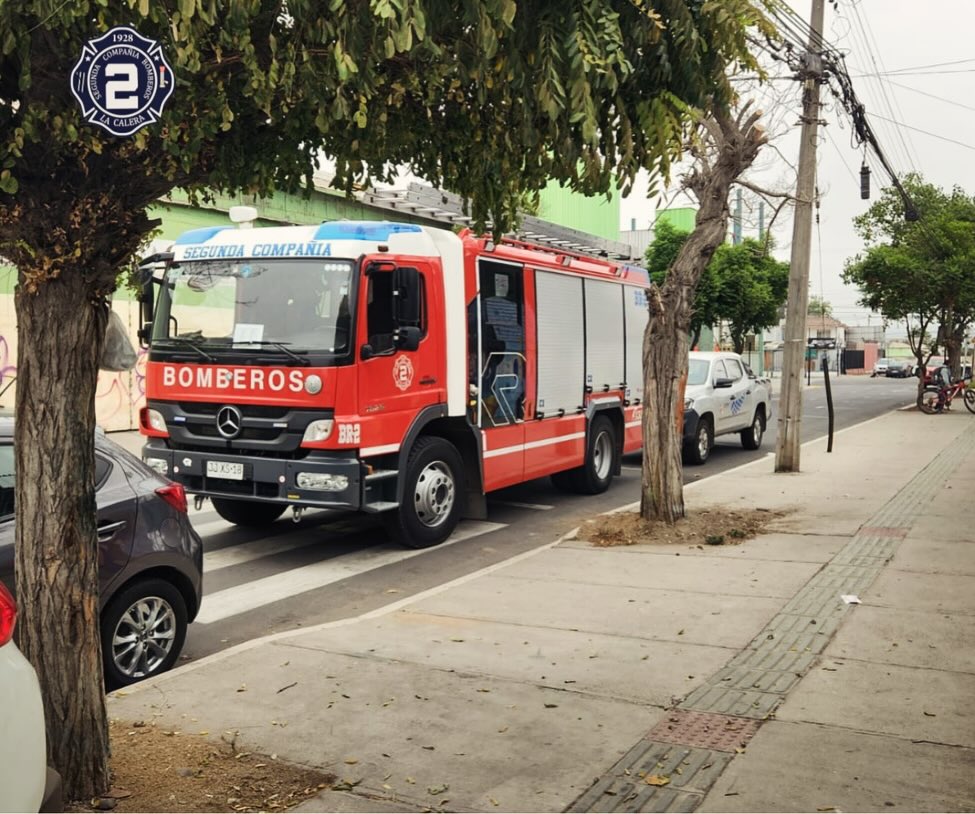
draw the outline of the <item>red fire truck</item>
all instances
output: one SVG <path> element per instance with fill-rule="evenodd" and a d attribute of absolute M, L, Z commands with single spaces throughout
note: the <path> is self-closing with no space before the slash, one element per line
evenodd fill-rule
<path fill-rule="evenodd" d="M 622 454 L 640 449 L 643 391 L 641 348 L 647 318 L 645 270 L 615 262 L 507 239 L 499 240 L 406 223 L 341 221 L 309 226 L 252 228 L 216 227 L 191 230 L 176 240 L 172 252 L 149 258 L 143 291 L 143 340 L 150 345 L 145 379 L 147 402 L 140 419 L 146 462 L 193 493 L 210 499 L 222 518 L 247 527 L 271 523 L 291 506 L 297 518 L 305 508 L 353 509 L 382 514 L 392 534 L 409 547 L 426 547 L 447 539 L 461 517 L 485 518 L 487 492 L 550 474 L 558 487 L 589 494 L 603 492 L 619 469 Z"/>

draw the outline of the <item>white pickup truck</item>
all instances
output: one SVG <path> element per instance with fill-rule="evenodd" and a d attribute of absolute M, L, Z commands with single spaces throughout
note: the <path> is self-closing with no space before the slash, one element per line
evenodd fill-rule
<path fill-rule="evenodd" d="M 715 437 L 732 433 L 739 433 L 744 449 L 756 450 L 760 447 L 767 424 L 771 417 L 771 390 L 769 380 L 755 376 L 738 354 L 727 352 L 695 352 L 690 352 L 688 376 L 685 393 L 683 440 L 684 461 L 693 464 L 703 464 L 710 456 Z"/>

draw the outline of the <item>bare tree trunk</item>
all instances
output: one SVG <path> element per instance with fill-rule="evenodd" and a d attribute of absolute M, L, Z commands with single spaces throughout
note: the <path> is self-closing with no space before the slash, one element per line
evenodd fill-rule
<path fill-rule="evenodd" d="M 44 692 L 49 761 L 62 775 L 67 795 L 87 799 L 109 788 L 107 722 L 98 631 L 98 561 L 95 522 L 93 425 L 97 370 L 108 313 L 103 299 L 93 302 L 80 269 L 71 269 L 28 294 L 22 270 L 15 297 L 19 336 L 15 434 L 17 522 L 15 556 L 18 601 L 23 615 L 32 622 L 18 626 L 19 645 L 37 670 Z"/>
<path fill-rule="evenodd" d="M 687 375 L 690 320 L 697 283 L 717 247 L 725 240 L 729 217 L 727 202 L 731 184 L 751 165 L 766 137 L 757 123 L 759 113 L 748 114 L 746 105 L 736 120 L 721 111 L 702 123 L 712 143 L 698 154 L 698 164 L 685 180 L 686 186 L 694 192 L 699 202 L 694 229 L 682 246 L 662 286 L 651 285 L 648 291 L 649 321 L 644 334 L 643 355 L 646 408 L 643 415 L 643 460 L 641 502 L 641 517 L 673 523 L 685 516 L 681 456 L 684 383 Z"/>

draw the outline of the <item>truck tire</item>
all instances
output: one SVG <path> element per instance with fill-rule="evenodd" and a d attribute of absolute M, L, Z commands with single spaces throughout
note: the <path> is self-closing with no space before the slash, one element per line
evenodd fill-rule
<path fill-rule="evenodd" d="M 128 685 L 160 674 L 170 669 L 179 657 L 187 631 L 187 612 L 185 600 L 179 590 L 168 581 L 156 577 L 134 582 L 111 600 L 100 618 L 100 635 L 103 665 L 106 687 L 112 689 Z"/>
<path fill-rule="evenodd" d="M 702 465 L 709 459 L 713 445 L 713 432 L 712 417 L 704 416 L 699 420 L 694 441 L 684 446 L 684 457 L 687 462 L 694 465 Z"/>
<path fill-rule="evenodd" d="M 562 472 L 556 473 L 551 476 L 553 484 L 561 490 L 581 494 L 595 495 L 605 492 L 612 481 L 617 447 L 613 425 L 608 417 L 597 415 L 589 425 L 585 460 L 582 466 Z"/>
<path fill-rule="evenodd" d="M 746 450 L 757 450 L 760 448 L 764 434 L 765 426 L 765 420 L 764 407 L 759 407 L 756 411 L 751 426 L 747 429 L 740 432 L 742 445 Z"/>
<path fill-rule="evenodd" d="M 426 548 L 439 544 L 448 538 L 459 522 L 465 486 L 462 461 L 455 447 L 444 439 L 433 436 L 423 436 L 418 439 L 410 452 L 406 469 L 403 499 L 398 509 L 383 514 L 383 520 L 391 537 L 410 548 Z"/>
<path fill-rule="evenodd" d="M 241 500 L 215 497 L 211 499 L 215 510 L 223 519 L 238 526 L 245 527 L 257 528 L 269 525 L 279 518 L 287 506 L 272 503 L 256 502 L 249 502 Z"/>

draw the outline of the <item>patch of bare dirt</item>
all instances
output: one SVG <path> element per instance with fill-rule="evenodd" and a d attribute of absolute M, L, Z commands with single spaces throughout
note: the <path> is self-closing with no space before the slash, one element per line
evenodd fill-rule
<path fill-rule="evenodd" d="M 784 511 L 764 509 L 735 510 L 718 507 L 688 511 L 684 519 L 673 525 L 657 521 L 644 521 L 637 512 L 621 512 L 602 516 L 586 522 L 579 532 L 579 538 L 590 542 L 596 547 L 622 546 L 639 544 L 705 546 L 736 545 L 765 532 L 774 522 L 788 514 Z"/>
<path fill-rule="evenodd" d="M 110 725 L 112 789 L 105 797 L 67 807 L 68 811 L 112 810 L 119 812 L 220 812 L 285 811 L 335 783 L 334 775 L 282 762 L 273 755 L 252 754 L 236 746 L 233 735 L 225 735 L 223 741 L 210 740 L 209 733 L 173 731 L 149 724 L 112 721 Z"/>

